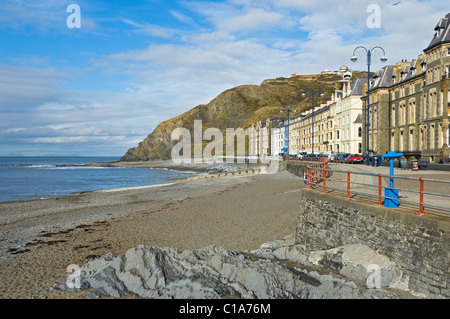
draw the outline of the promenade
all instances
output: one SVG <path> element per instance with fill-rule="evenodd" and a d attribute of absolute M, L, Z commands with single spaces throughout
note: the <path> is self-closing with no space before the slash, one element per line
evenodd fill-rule
<path fill-rule="evenodd" d="M 414 171 L 411 169 L 394 168 L 394 188 L 399 190 L 399 208 L 414 212 L 419 212 L 420 204 L 420 183 L 419 178 L 423 178 L 423 197 L 424 213 L 429 214 L 438 215 L 450 217 L 450 172 L 447 168 L 448 164 L 434 165 L 432 169 Z M 347 197 L 347 191 L 348 187 L 347 178 L 347 172 L 350 172 L 350 200 L 365 201 L 376 205 L 379 204 L 379 178 L 378 174 L 381 174 L 381 195 L 384 196 L 385 188 L 389 188 L 390 182 L 390 167 L 386 166 L 380 166 L 376 167 L 363 164 L 341 164 L 329 163 L 328 168 L 333 171 L 329 173 L 325 185 L 326 193 L 336 195 Z M 323 181 L 319 178 L 313 188 L 323 191 Z"/>

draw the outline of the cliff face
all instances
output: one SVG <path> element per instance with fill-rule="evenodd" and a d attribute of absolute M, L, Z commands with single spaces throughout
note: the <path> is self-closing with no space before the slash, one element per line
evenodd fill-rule
<path fill-rule="evenodd" d="M 195 120 L 202 120 L 203 131 L 210 127 L 218 128 L 224 132 L 226 128 L 246 128 L 263 118 L 274 117 L 286 117 L 286 113 L 279 113 L 290 106 L 299 113 L 311 108 L 311 89 L 326 94 L 322 99 L 316 99 L 316 106 L 327 101 L 335 90 L 341 77 L 337 74 L 315 75 L 305 75 L 288 78 L 279 78 L 272 80 L 266 80 L 260 85 L 245 85 L 236 87 L 223 92 L 206 105 L 200 105 L 181 115 L 163 122 L 137 146 L 131 149 L 122 157 L 121 161 L 170 160 L 172 146 L 178 141 L 171 141 L 171 133 L 176 128 L 185 128 L 192 132 Z M 302 97 L 302 93 L 306 93 L 306 97 Z"/>

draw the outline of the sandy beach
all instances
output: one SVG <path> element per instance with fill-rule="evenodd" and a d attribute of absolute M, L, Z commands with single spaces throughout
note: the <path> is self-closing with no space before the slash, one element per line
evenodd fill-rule
<path fill-rule="evenodd" d="M 86 292 L 71 293 L 53 288 L 66 280 L 68 265 L 82 265 L 94 258 L 109 253 L 118 255 L 137 245 L 161 246 L 190 249 L 214 245 L 237 250 L 251 250 L 270 240 L 282 238 L 295 232 L 299 202 L 300 190 L 303 186 L 303 180 L 285 171 L 273 175 L 267 174 L 230 175 L 220 177 L 172 181 L 167 184 L 145 187 L 84 193 L 79 195 L 50 199 L 0 203 L 0 298 L 6 299 L 13 298 L 85 298 Z"/>

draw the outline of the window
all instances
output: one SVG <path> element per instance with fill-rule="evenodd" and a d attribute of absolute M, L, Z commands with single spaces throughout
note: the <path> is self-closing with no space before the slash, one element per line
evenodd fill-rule
<path fill-rule="evenodd" d="M 423 129 L 420 129 L 419 144 L 419 150 L 421 151 L 423 150 L 424 142 L 423 144 L 424 137 L 424 133 Z"/>
<path fill-rule="evenodd" d="M 394 151 L 395 149 L 395 136 L 394 132 L 391 132 L 390 150 L 390 151 Z"/>
<path fill-rule="evenodd" d="M 428 111 L 427 95 L 425 94 L 423 97 L 423 101 L 424 117 L 423 115 L 424 119 L 427 119 Z"/>
<path fill-rule="evenodd" d="M 430 126 L 430 143 L 429 148 L 434 149 L 436 147 L 435 142 L 435 127 L 432 123 Z"/>
<path fill-rule="evenodd" d="M 414 151 L 414 132 L 415 131 L 411 130 L 409 132 L 409 143 L 410 141 L 409 149 L 410 151 Z"/>
<path fill-rule="evenodd" d="M 362 137 L 362 127 L 359 127 L 358 130 L 358 137 Z"/>
<path fill-rule="evenodd" d="M 392 127 L 395 127 L 396 126 L 395 111 L 395 106 L 393 106 L 391 112 Z"/>
<path fill-rule="evenodd" d="M 399 148 L 400 152 L 403 152 L 404 148 L 404 132 L 402 131 L 400 131 L 400 136 L 399 145 L 400 143 Z"/>
<path fill-rule="evenodd" d="M 411 102 L 410 104 L 409 102 L 409 123 L 414 124 L 415 122 L 415 102 Z"/>
<path fill-rule="evenodd" d="M 406 109 L 406 105 L 403 105 L 402 108 L 402 125 L 405 125 L 406 123 L 406 116 L 407 118 Z"/>

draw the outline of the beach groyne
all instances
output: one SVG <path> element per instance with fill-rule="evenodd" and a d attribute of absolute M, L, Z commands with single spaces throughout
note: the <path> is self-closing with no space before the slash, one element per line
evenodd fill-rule
<path fill-rule="evenodd" d="M 300 206 L 295 242 L 304 246 L 309 250 L 326 249 L 351 244 L 363 244 L 387 257 L 393 262 L 401 267 L 403 271 L 403 279 L 407 281 L 410 290 L 427 298 L 450 298 L 449 258 L 450 246 L 450 221 L 444 218 L 429 216 L 419 216 L 407 211 L 374 206 L 330 195 L 324 195 L 319 192 L 308 190 L 304 188 L 301 193 Z"/>

